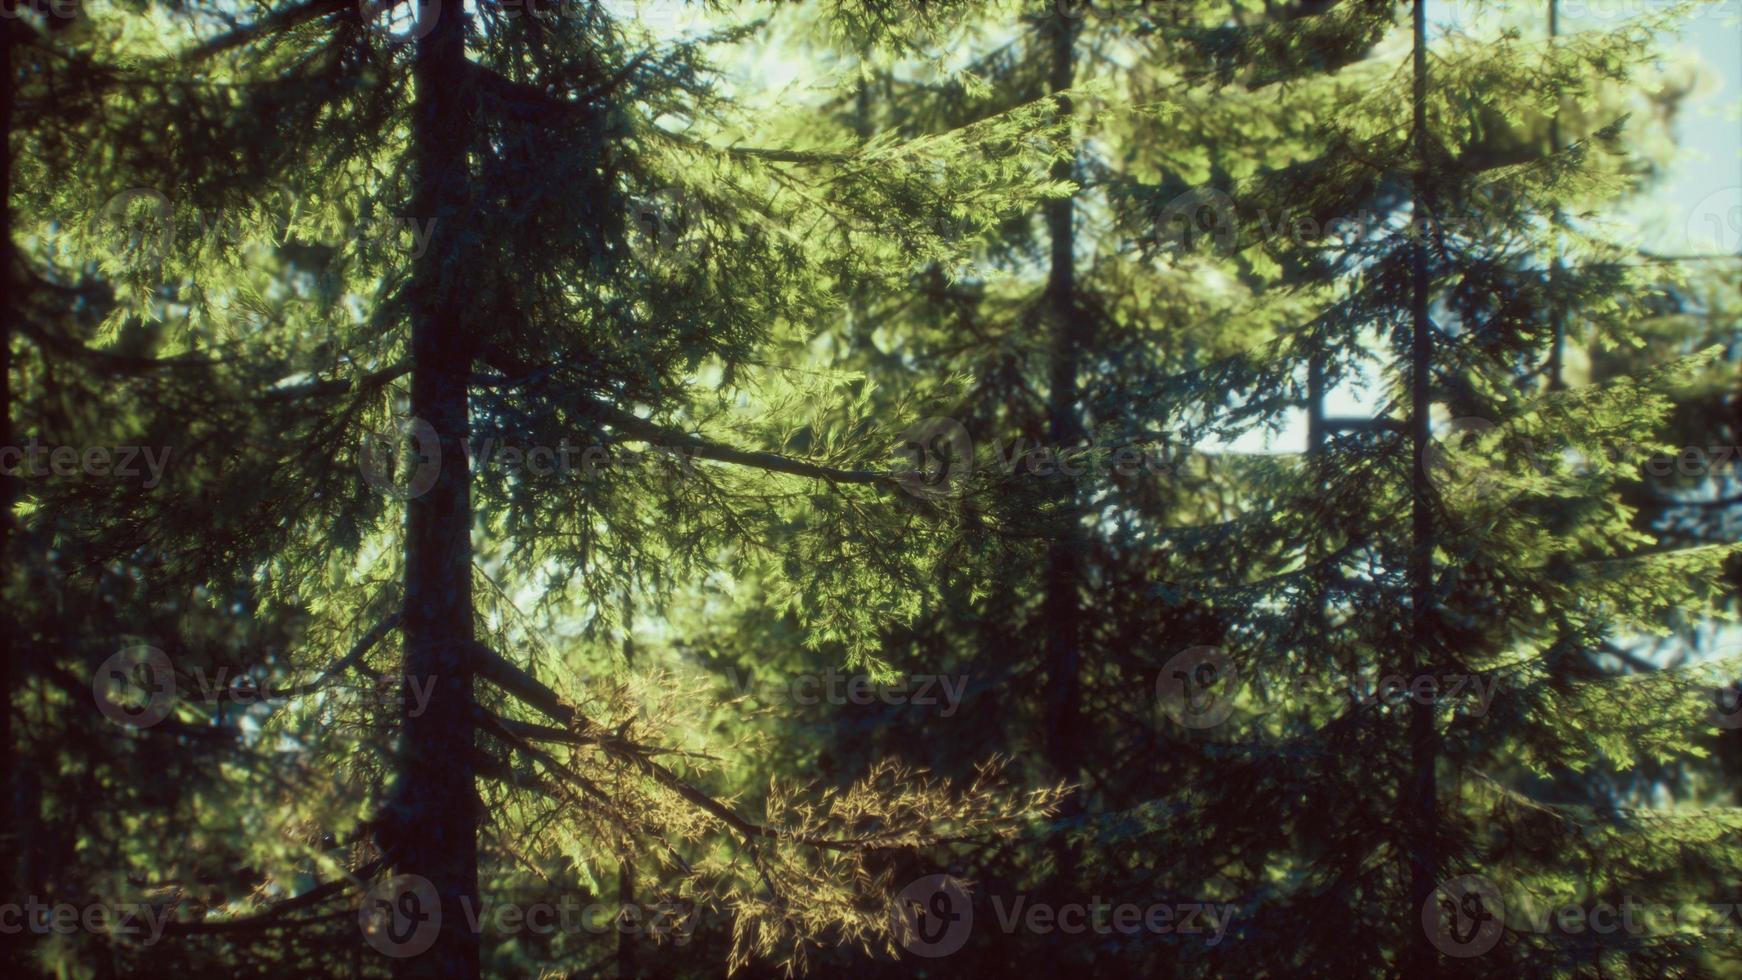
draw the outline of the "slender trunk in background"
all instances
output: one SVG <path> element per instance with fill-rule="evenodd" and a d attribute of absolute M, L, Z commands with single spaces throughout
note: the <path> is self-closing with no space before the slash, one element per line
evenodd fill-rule
<path fill-rule="evenodd" d="M 433 240 L 413 268 L 411 280 L 411 414 L 434 429 L 441 462 L 434 486 L 407 502 L 404 641 L 407 682 L 435 683 L 424 711 L 413 716 L 414 697 L 406 696 L 401 721 L 400 778 L 390 859 L 397 872 L 427 878 L 440 898 L 442 928 L 434 946 L 420 955 L 394 960 L 395 977 L 478 977 L 479 939 L 466 923 L 477 910 L 477 832 L 480 806 L 474 780 L 473 668 L 466 645 L 474 639 L 470 541 L 468 379 L 472 358 L 468 328 L 458 314 L 456 277 L 467 265 L 455 256 L 467 198 L 468 92 L 464 13 L 457 5 L 442 7 L 432 27 L 417 43 L 412 134 L 415 175 L 411 217 L 432 222 Z"/>
<path fill-rule="evenodd" d="M 12 57 L 16 17 L 14 0 L 4 0 L 4 18 L 0 18 L 0 127 L 0 446 L 14 445 L 11 415 L 12 338 L 15 302 L 24 287 L 15 256 L 11 224 L 11 130 L 16 89 Z M 7 610 L 4 621 L 0 621 L 0 691 L 5 692 L 0 707 L 0 787 L 5 809 L 0 814 L 0 888 L 5 902 L 21 901 L 19 872 L 23 859 L 24 827 L 20 819 L 15 768 L 19 748 L 14 743 L 12 720 L 15 675 L 13 642 L 18 630 L 10 599 L 0 597 L 0 605 Z M 12 580 L 10 551 L 18 477 L 0 472 L 0 589 L 8 588 Z M 0 937 L 0 950 L 8 962 L 21 963 L 15 953 L 23 944 L 23 933 Z"/>
<path fill-rule="evenodd" d="M 1410 422 L 1412 462 L 1412 536 L 1409 566 L 1411 589 L 1411 639 L 1405 646 L 1404 676 L 1412 679 L 1432 673 L 1432 561 L 1434 537 L 1426 454 L 1429 445 L 1433 343 L 1429 313 L 1429 280 L 1426 235 L 1431 205 L 1428 192 L 1427 72 L 1424 0 L 1414 0 L 1413 98 L 1416 173 L 1413 182 L 1413 225 L 1418 230 L 1411 243 L 1412 287 L 1411 413 Z M 1403 794 L 1401 816 L 1410 868 L 1411 909 L 1414 915 L 1431 899 L 1437 885 L 1436 738 L 1433 702 L 1415 699 L 1410 702 L 1408 719 L 1409 767 Z M 1405 975 L 1423 977 L 1433 975 L 1436 954 L 1425 929 L 1411 929 L 1410 967 Z"/>
<path fill-rule="evenodd" d="M 616 958 L 618 980 L 632 980 L 636 975 L 636 948 L 634 930 L 619 928 Z M 635 870 L 629 847 L 630 842 L 625 841 L 619 868 L 619 910 L 631 909 L 635 904 Z M 624 633 L 622 648 L 626 669 L 632 672 L 635 655 L 633 630 L 634 614 L 632 594 L 626 590 L 624 597 Z M 643 921 L 637 908 L 637 921 Z"/>
<path fill-rule="evenodd" d="M 1308 361 L 1307 427 L 1307 445 L 1309 453 L 1316 453 L 1322 449 L 1326 436 L 1326 427 L 1324 407 L 1325 392 L 1324 387 L 1324 356 L 1315 354 Z"/>
<path fill-rule="evenodd" d="M 1079 601 L 1082 549 L 1075 488 L 1067 482 L 1061 494 L 1060 525 L 1047 557 L 1043 609 L 1047 683 L 1046 752 L 1050 763 L 1062 778 L 1075 780 L 1080 771 L 1080 650 L 1081 614 Z M 1046 202 L 1045 213 L 1051 244 L 1050 271 L 1046 297 L 1053 331 L 1049 381 L 1048 438 L 1055 453 L 1078 446 L 1085 435 L 1079 412 L 1078 373 L 1083 339 L 1075 295 L 1073 201 L 1067 197 Z M 1052 93 L 1064 93 L 1073 85 L 1075 25 L 1071 20 L 1062 16 L 1050 18 L 1053 61 L 1048 85 Z M 1073 180 L 1074 160 L 1056 162 L 1051 175 L 1057 180 Z M 1072 109 L 1067 96 L 1058 95 L 1059 113 L 1068 120 Z"/>
<path fill-rule="evenodd" d="M 1549 271 L 1549 304 L 1552 332 L 1551 347 L 1545 370 L 1549 391 L 1564 390 L 1565 311 L 1559 296 L 1559 285 L 1563 268 L 1563 258 L 1561 251 L 1560 230 L 1564 217 L 1558 206 L 1552 215 L 1556 238 L 1554 259 Z M 1551 153 L 1557 155 L 1562 151 L 1558 103 L 1549 120 Z M 1558 36 L 1558 0 L 1548 0 L 1548 34 L 1551 45 Z"/>

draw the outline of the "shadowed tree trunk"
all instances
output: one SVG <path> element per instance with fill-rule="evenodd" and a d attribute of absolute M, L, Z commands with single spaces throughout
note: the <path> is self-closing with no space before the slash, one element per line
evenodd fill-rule
<path fill-rule="evenodd" d="M 1081 530 L 1077 523 L 1077 494 L 1067 477 L 1061 476 L 1061 519 L 1047 558 L 1043 612 L 1045 627 L 1047 691 L 1045 736 L 1049 761 L 1063 779 L 1076 779 L 1080 766 L 1080 590 L 1082 551 Z M 1049 384 L 1048 437 L 1055 454 L 1080 444 L 1085 433 L 1079 415 L 1078 373 L 1083 342 L 1075 292 L 1073 200 L 1063 198 L 1048 201 L 1045 212 L 1051 244 L 1050 271 L 1046 297 L 1053 328 Z M 1074 23 L 1063 16 L 1050 18 L 1053 64 L 1048 88 L 1055 93 L 1066 92 L 1074 82 Z M 1052 176 L 1057 180 L 1073 179 L 1073 161 L 1064 159 L 1053 166 Z M 1071 111 L 1069 98 L 1059 95 L 1059 112 L 1067 118 Z"/>
<path fill-rule="evenodd" d="M 1433 674 L 1431 647 L 1434 629 L 1432 563 L 1434 537 L 1426 454 L 1429 444 L 1433 347 L 1429 310 L 1429 280 L 1425 229 L 1412 242 L 1411 452 L 1412 532 L 1410 560 L 1411 636 L 1407 644 L 1403 676 L 1413 678 Z M 1411 908 L 1418 911 L 1432 898 L 1437 884 L 1435 705 L 1431 699 L 1411 699 L 1408 717 L 1409 765 L 1402 802 L 1405 839 L 1409 859 Z M 1414 0 L 1413 105 L 1416 174 L 1413 189 L 1413 212 L 1417 228 L 1426 229 L 1429 217 L 1426 93 L 1427 74 L 1424 0 Z M 1435 966 L 1435 952 L 1425 929 L 1413 929 L 1408 976 L 1430 976 Z"/>
<path fill-rule="evenodd" d="M 616 959 L 618 980 L 629 980 L 636 976 L 636 937 L 631 929 L 618 929 Z M 631 842 L 626 841 L 619 867 L 619 909 L 627 909 L 635 905 L 635 868 L 629 847 Z M 625 590 L 622 650 L 626 669 L 633 671 L 635 658 L 634 630 L 634 609 L 632 595 Z"/>
<path fill-rule="evenodd" d="M 464 270 L 457 230 L 468 196 L 467 146 L 470 102 L 465 49 L 465 16 L 457 5 L 441 9 L 431 30 L 417 41 L 412 132 L 415 173 L 412 214 L 433 224 L 431 245 L 416 261 L 411 279 L 411 414 L 432 427 L 439 445 L 439 472 L 432 488 L 409 501 L 407 511 L 404 634 L 407 682 L 434 682 L 433 694 L 421 714 L 402 713 L 399 782 L 389 856 L 396 872 L 428 878 L 440 900 L 442 929 L 433 947 L 423 954 L 394 961 L 396 977 L 476 977 L 479 972 L 478 938 L 466 923 L 478 906 L 476 833 L 480 806 L 474 782 L 473 668 L 468 650 L 473 637 L 470 536 L 468 378 L 472 357 L 471 334 L 447 298 L 460 287 L 457 278 Z"/>
<path fill-rule="evenodd" d="M 0 17 L 0 77 L 5 88 L 0 94 L 0 446 L 14 445 L 11 415 L 12 340 L 15 298 L 24 286 L 13 247 L 11 220 L 11 140 L 13 105 L 17 93 L 11 53 L 17 26 L 14 0 L 2 0 L 4 17 Z M 0 690 L 5 694 L 0 709 L 0 799 L 4 800 L 0 838 L 0 887 L 5 901 L 17 901 L 24 828 L 19 818 L 12 718 L 14 683 L 14 639 L 18 628 L 10 599 L 3 601 L 7 611 L 0 625 Z M 10 549 L 17 487 L 15 475 L 0 472 L 0 588 L 5 588 L 11 580 Z M 0 952 L 9 963 L 21 962 L 14 954 L 23 944 L 22 934 L 0 935 Z"/>
<path fill-rule="evenodd" d="M 1564 350 L 1566 341 L 1565 310 L 1560 299 L 1559 289 L 1563 268 L 1559 230 L 1564 217 L 1557 206 L 1553 215 L 1556 231 L 1555 256 L 1549 271 L 1550 288 L 1548 297 L 1551 319 L 1552 339 L 1545 371 L 1550 391 L 1564 390 Z M 1562 150 L 1558 104 L 1549 119 L 1550 155 L 1558 155 Z M 1548 36 L 1552 46 L 1559 33 L 1557 0 L 1548 0 Z"/>

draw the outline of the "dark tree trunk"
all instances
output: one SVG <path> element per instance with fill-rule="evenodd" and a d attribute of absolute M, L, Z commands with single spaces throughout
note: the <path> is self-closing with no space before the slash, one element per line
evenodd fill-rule
<path fill-rule="evenodd" d="M 1552 333 L 1550 351 L 1545 369 L 1549 391 L 1564 390 L 1565 310 L 1558 293 L 1563 267 L 1559 235 L 1564 216 L 1557 206 L 1554 215 L 1554 224 L 1557 236 L 1555 257 L 1549 272 L 1549 303 Z M 1558 103 L 1549 120 L 1550 153 L 1557 156 L 1562 150 Z M 1550 0 L 1548 7 L 1548 35 L 1552 45 L 1559 33 L 1558 8 L 1557 0 Z"/>
<path fill-rule="evenodd" d="M 1314 354 L 1308 362 L 1307 427 L 1307 447 L 1309 454 L 1315 454 L 1322 450 L 1327 437 L 1324 404 L 1326 395 L 1324 374 L 1325 358 L 1320 354 Z"/>
<path fill-rule="evenodd" d="M 14 445 L 11 415 L 12 340 L 15 299 L 23 287 L 13 246 L 10 205 L 12 155 L 10 142 L 16 85 L 11 54 L 16 22 L 13 0 L 4 0 L 4 18 L 0 18 L 0 81 L 5 88 L 0 94 L 0 446 Z M 7 611 L 0 627 L 0 718 L 0 793 L 5 811 L 0 812 L 0 888 L 5 902 L 19 901 L 20 868 L 25 834 L 17 801 L 17 778 L 14 770 L 19 748 L 14 745 L 12 719 L 15 677 L 13 641 L 19 630 L 10 601 L 0 601 Z M 0 589 L 9 586 L 11 579 L 10 551 L 17 487 L 16 476 L 0 473 Z M 23 943 L 23 933 L 0 937 L 0 950 L 8 962 L 22 962 L 14 953 Z"/>
<path fill-rule="evenodd" d="M 20 661 L 20 640 L 24 635 L 24 618 L 9 594 L 17 577 L 14 570 L 15 507 L 22 493 L 21 476 L 0 472 L 0 593 L 0 606 L 6 609 L 0 622 L 0 724 L 0 833 L 0 901 L 22 901 L 33 893 L 38 874 L 48 865 L 36 856 L 43 842 L 39 834 L 39 810 L 31 790 L 36 774 L 17 737 L 14 721 L 15 700 L 30 671 Z M 5 16 L 0 19 L 0 129 L 0 447 L 17 445 L 11 412 L 14 326 L 22 316 L 30 283 L 13 238 L 11 203 L 14 113 L 20 67 L 14 58 L 23 53 L 22 29 L 13 0 L 2 0 Z M 32 944 L 32 932 L 25 930 L 0 937 L 0 961 L 22 965 Z"/>
<path fill-rule="evenodd" d="M 416 262 L 411 280 L 411 415 L 432 427 L 439 444 L 439 471 L 432 488 L 409 501 L 406 526 L 405 665 L 408 678 L 435 685 L 425 710 L 412 717 L 410 696 L 401 723 L 400 772 L 390 857 L 396 872 L 428 878 L 440 900 L 441 931 L 428 952 L 394 961 L 396 977 L 478 977 L 480 945 L 468 919 L 478 913 L 476 837 L 480 806 L 474 781 L 473 667 L 467 649 L 474 637 L 470 539 L 468 379 L 472 358 L 470 333 L 459 315 L 457 277 L 468 265 L 457 252 L 469 183 L 467 159 L 469 103 L 465 51 L 465 17 L 456 5 L 442 8 L 433 27 L 417 43 L 412 134 L 416 183 L 412 199 L 413 218 L 434 221 L 432 244 Z"/>
<path fill-rule="evenodd" d="M 1412 241 L 1412 336 L 1411 365 L 1412 536 L 1410 557 L 1411 605 L 1411 636 L 1406 648 L 1403 676 L 1412 678 L 1433 673 L 1432 641 L 1434 633 L 1432 563 L 1434 535 L 1426 454 L 1429 446 L 1433 344 L 1429 314 L 1430 285 L 1424 232 Z M 1437 885 L 1437 798 L 1436 779 L 1437 741 L 1432 700 L 1410 702 L 1408 721 L 1409 767 L 1402 802 L 1402 825 L 1410 867 L 1411 909 L 1419 910 L 1432 899 Z M 1416 163 L 1412 203 L 1416 228 L 1425 230 L 1429 212 L 1426 98 L 1427 70 L 1424 0 L 1414 0 L 1413 96 Z M 1425 928 L 1411 929 L 1410 966 L 1405 975 L 1424 977 L 1434 975 L 1435 952 Z"/>
<path fill-rule="evenodd" d="M 1063 778 L 1075 779 L 1080 765 L 1080 591 L 1082 552 L 1081 531 L 1077 524 L 1076 492 L 1067 477 L 1059 476 L 1062 489 L 1058 530 L 1047 556 L 1042 613 L 1044 622 L 1047 690 L 1045 735 L 1048 760 Z M 1075 293 L 1073 201 L 1066 198 L 1047 202 L 1045 213 L 1051 243 L 1051 263 L 1046 300 L 1050 308 L 1053 332 L 1049 382 L 1048 437 L 1056 454 L 1081 443 L 1084 431 L 1079 415 L 1078 375 L 1082 337 Z M 1068 90 L 1074 82 L 1074 24 L 1065 17 L 1051 18 L 1052 65 L 1049 89 L 1057 94 Z M 1060 181 L 1074 178 L 1072 161 L 1064 160 L 1054 165 L 1052 176 Z M 1071 109 L 1068 97 L 1060 95 L 1060 114 L 1068 118 Z"/>
<path fill-rule="evenodd" d="M 618 980 L 631 980 L 637 975 L 636 956 L 636 937 L 633 929 L 619 928 L 615 963 Z M 618 886 L 620 911 L 635 907 L 635 869 L 631 851 L 633 841 L 625 839 L 620 861 Z M 633 634 L 634 612 L 632 593 L 625 591 L 623 611 L 624 616 L 622 650 L 626 668 L 632 671 L 636 653 Z M 637 909 L 637 921 L 645 921 L 645 916 L 640 915 L 641 910 Z"/>

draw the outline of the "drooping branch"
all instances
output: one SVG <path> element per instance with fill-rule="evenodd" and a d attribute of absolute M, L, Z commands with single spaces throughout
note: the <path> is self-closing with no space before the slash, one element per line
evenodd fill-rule
<path fill-rule="evenodd" d="M 530 673 L 507 659 L 486 645 L 475 641 L 466 641 L 465 645 L 479 676 L 493 683 L 566 728 L 579 717 L 578 713 L 563 700 L 561 696 Z"/>
<path fill-rule="evenodd" d="M 379 387 L 410 373 L 412 366 L 410 359 L 402 359 L 387 367 L 367 374 L 356 380 L 330 379 L 271 389 L 261 396 L 262 400 L 273 401 L 304 397 L 327 397 L 345 394 L 356 389 L 368 390 Z"/>
<path fill-rule="evenodd" d="M 740 449 L 715 443 L 679 430 L 660 425 L 604 403 L 595 401 L 592 407 L 595 413 L 610 426 L 626 434 L 660 445 L 687 450 L 700 458 L 833 482 L 900 487 L 900 482 L 894 474 L 880 471 L 843 469 L 795 459 L 771 452 Z"/>
<path fill-rule="evenodd" d="M 822 838 L 758 824 L 742 816 L 722 802 L 684 780 L 650 758 L 653 750 L 622 739 L 592 739 L 576 734 L 575 744 L 586 742 L 596 745 L 614 758 L 633 764 L 644 773 L 694 806 L 714 817 L 742 836 L 747 843 L 757 840 L 783 840 L 829 850 L 860 851 L 899 846 L 925 846 L 971 840 L 966 837 L 882 835 L 845 839 Z M 492 715 L 482 725 L 515 749 L 523 752 L 564 777 L 573 780 L 590 796 L 602 796 L 604 792 L 598 785 L 520 735 L 518 723 Z"/>
<path fill-rule="evenodd" d="M 179 55 L 177 59 L 186 62 L 198 61 L 247 44 L 258 39 L 334 13 L 356 8 L 357 4 L 350 0 L 305 0 L 305 2 L 277 10 L 259 21 L 234 28 L 206 41 Z M 388 0 L 389 5 L 402 0 Z"/>
<path fill-rule="evenodd" d="M 229 358 L 214 359 L 194 357 L 158 358 L 119 354 L 91 347 L 81 342 L 46 329 L 26 318 L 19 317 L 17 323 L 20 333 L 44 349 L 65 358 L 89 362 L 107 370 L 130 374 L 140 374 L 154 370 L 189 369 L 199 370 L 211 368 L 229 362 Z"/>
<path fill-rule="evenodd" d="M 188 935 L 248 931 L 287 926 L 303 926 L 319 920 L 286 919 L 289 913 L 317 905 L 372 877 L 382 864 L 382 859 L 376 859 L 336 879 L 324 883 L 302 894 L 274 904 L 258 912 L 234 919 L 166 923 L 163 932 L 169 935 Z"/>
<path fill-rule="evenodd" d="M 1324 430 L 1328 432 L 1346 432 L 1379 431 L 1398 433 L 1406 432 L 1408 427 L 1404 421 L 1383 417 L 1356 417 L 1328 416 L 1321 419 Z"/>
<path fill-rule="evenodd" d="M 492 715 L 492 719 L 515 737 L 533 741 L 544 741 L 577 746 L 598 744 L 601 740 L 593 736 L 575 732 L 565 728 L 515 720 Z"/>
<path fill-rule="evenodd" d="M 685 450 L 698 458 L 839 483 L 884 486 L 899 490 L 903 484 L 895 474 L 881 471 L 844 469 L 792 458 L 772 452 L 731 447 L 638 416 L 593 397 L 586 401 L 587 411 L 619 432 L 665 447 Z M 523 363 L 499 350 L 487 350 L 481 355 L 484 362 L 502 373 L 501 378 L 485 381 L 488 386 L 515 387 L 549 376 L 552 369 Z"/>
<path fill-rule="evenodd" d="M 577 785 L 585 796 L 594 800 L 607 809 L 614 809 L 610 796 L 606 791 L 584 775 L 575 771 L 543 749 L 514 732 L 511 722 L 483 709 L 479 708 L 476 716 L 482 729 L 499 739 L 511 748 L 524 754 L 543 765 L 547 770 L 560 775 Z"/>
<path fill-rule="evenodd" d="M 285 690 L 284 697 L 299 697 L 314 693 L 326 687 L 346 670 L 360 665 L 364 656 L 390 632 L 399 627 L 403 620 L 403 611 L 399 610 L 389 615 L 376 624 L 357 641 L 344 657 L 330 666 L 314 680 Z"/>
<path fill-rule="evenodd" d="M 652 759 L 659 750 L 623 738 L 517 722 L 486 712 L 480 717 L 483 726 L 516 747 L 584 782 L 583 790 L 597 793 L 598 787 L 529 742 L 529 738 L 595 746 L 612 757 L 631 764 L 697 808 L 716 818 L 750 841 L 760 839 L 789 841 L 825 849 L 854 851 L 911 845 L 929 845 L 965 841 L 973 838 L 889 834 L 843 839 L 822 838 L 756 824 Z M 480 674 L 554 720 L 597 732 L 605 731 L 563 701 L 555 691 L 484 644 L 473 642 L 468 645 Z"/>
<path fill-rule="evenodd" d="M 623 68 L 583 90 L 564 90 L 560 82 L 538 85 L 516 81 L 485 65 L 474 62 L 468 62 L 467 72 L 483 91 L 504 107 L 526 117 L 539 117 L 577 113 L 596 115 L 601 111 L 601 101 L 613 93 L 645 63 L 649 54 L 645 53 L 629 61 Z M 580 65 L 581 70 L 587 70 L 590 66 Z"/>
<path fill-rule="evenodd" d="M 655 126 L 651 131 L 657 135 L 690 149 L 767 162 L 788 163 L 811 166 L 836 165 L 858 162 L 853 155 L 823 151 L 811 151 L 739 146 L 720 146 Z"/>

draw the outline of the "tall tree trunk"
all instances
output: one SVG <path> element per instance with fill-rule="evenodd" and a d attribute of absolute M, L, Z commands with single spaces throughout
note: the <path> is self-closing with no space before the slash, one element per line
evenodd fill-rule
<path fill-rule="evenodd" d="M 1412 634 L 1406 648 L 1404 676 L 1414 678 L 1432 673 L 1433 597 L 1432 566 L 1434 535 L 1426 455 L 1429 444 L 1433 347 L 1429 309 L 1430 290 L 1426 236 L 1429 213 L 1426 90 L 1427 82 L 1425 0 L 1414 0 L 1413 98 L 1416 173 L 1413 182 L 1413 223 L 1418 232 L 1411 242 L 1412 286 L 1412 339 L 1411 366 L 1412 534 L 1410 560 Z M 1410 761 L 1402 802 L 1402 821 L 1410 867 L 1411 908 L 1418 911 L 1432 898 L 1437 885 L 1437 799 L 1436 780 L 1437 738 L 1432 700 L 1413 699 L 1409 705 L 1408 730 Z M 1411 929 L 1410 966 L 1405 975 L 1424 977 L 1433 975 L 1436 953 L 1424 928 Z"/>
<path fill-rule="evenodd" d="M 1325 364 L 1324 354 L 1315 354 L 1308 360 L 1307 427 L 1307 449 L 1309 454 L 1315 454 L 1323 448 L 1327 436 L 1324 403 L 1326 397 L 1324 372 Z"/>
<path fill-rule="evenodd" d="M 635 906 L 635 868 L 630 848 L 633 842 L 626 840 L 623 845 L 618 880 L 620 913 Z M 619 927 L 616 962 L 618 980 L 631 980 L 637 975 L 636 956 L 636 936 L 633 930 Z M 634 609 L 632 593 L 626 588 L 624 596 L 624 632 L 622 650 L 626 668 L 632 671 L 636 653 L 634 641 Z M 638 908 L 636 922 L 647 921 Z"/>
<path fill-rule="evenodd" d="M 1558 293 L 1564 265 L 1560 230 L 1565 216 L 1557 205 L 1553 217 L 1556 238 L 1554 259 L 1549 271 L 1549 305 L 1552 331 L 1551 346 L 1545 369 L 1549 391 L 1564 390 L 1564 351 L 1566 339 L 1566 312 Z M 1551 154 L 1558 155 L 1562 149 L 1558 102 L 1549 120 Z M 1559 35 L 1558 0 L 1548 0 L 1548 35 L 1552 46 Z"/>
<path fill-rule="evenodd" d="M 457 276 L 465 269 L 458 230 L 468 199 L 469 88 L 466 71 L 465 14 L 455 5 L 442 8 L 433 26 L 417 41 L 412 134 L 416 184 L 412 196 L 413 217 L 434 222 L 431 245 L 415 263 L 411 280 L 411 413 L 434 429 L 439 450 L 439 472 L 432 488 L 407 502 L 404 641 L 407 681 L 434 682 L 433 693 L 421 714 L 412 715 L 409 695 L 401 719 L 400 778 L 391 860 L 397 872 L 428 878 L 440 900 L 441 931 L 428 952 L 394 961 L 396 977 L 477 977 L 480 945 L 467 920 L 477 913 L 477 834 L 480 806 L 474 780 L 473 666 L 466 647 L 474 638 L 470 535 L 468 379 L 473 353 L 468 330 L 459 315 Z"/>
<path fill-rule="evenodd" d="M 13 0 L 4 0 L 4 18 L 0 18 L 0 110 L 0 446 L 14 445 L 11 411 L 12 339 L 15 301 L 23 288 L 12 237 L 10 201 L 12 153 L 10 141 L 16 88 L 12 52 L 17 21 Z M 25 898 L 19 892 L 22 853 L 25 837 L 17 795 L 16 761 L 20 756 L 13 737 L 14 641 L 19 629 L 10 599 L 0 598 L 0 603 L 7 611 L 0 625 L 0 752 L 0 794 L 4 794 L 0 839 L 0 900 L 15 902 Z M 0 589 L 7 589 L 11 582 L 11 545 L 18 477 L 0 472 Z M 23 944 L 23 933 L 0 938 L 0 949 L 8 963 L 22 963 L 16 952 Z"/>
<path fill-rule="evenodd" d="M 48 865 L 37 855 L 42 843 L 36 788 L 38 771 L 20 744 L 14 722 L 15 701 L 31 672 L 20 660 L 20 639 L 24 634 L 23 617 L 9 594 L 19 578 L 14 566 L 15 509 L 22 492 L 22 476 L 0 472 L 0 608 L 0 703 L 0 821 L 0 901 L 21 901 L 37 892 L 39 876 Z M 23 317 L 24 299 L 32 284 L 14 240 L 11 204 L 13 152 L 12 143 L 20 66 L 16 59 L 24 53 L 24 39 L 15 0 L 0 0 L 5 6 L 0 22 L 0 127 L 0 446 L 16 446 L 17 438 L 12 417 L 15 322 Z M 0 937 L 0 962 L 24 965 L 34 934 L 25 930 Z"/>
<path fill-rule="evenodd" d="M 1076 778 L 1080 765 L 1080 648 L 1081 616 L 1079 602 L 1082 554 L 1081 531 L 1077 523 L 1077 494 L 1066 478 L 1061 476 L 1061 521 L 1047 557 L 1042 613 L 1044 621 L 1047 691 L 1046 748 L 1049 761 L 1063 778 Z M 1053 330 L 1049 381 L 1048 438 L 1055 453 L 1078 445 L 1085 434 L 1079 415 L 1078 371 L 1083 340 L 1075 295 L 1073 201 L 1065 198 L 1047 202 L 1045 210 L 1051 248 L 1047 301 Z M 1065 93 L 1073 85 L 1075 24 L 1067 17 L 1050 18 L 1052 59 L 1049 87 L 1053 93 Z M 1073 179 L 1073 160 L 1056 162 L 1051 175 L 1058 180 Z M 1068 96 L 1058 95 L 1060 114 L 1068 119 L 1072 109 Z"/>

